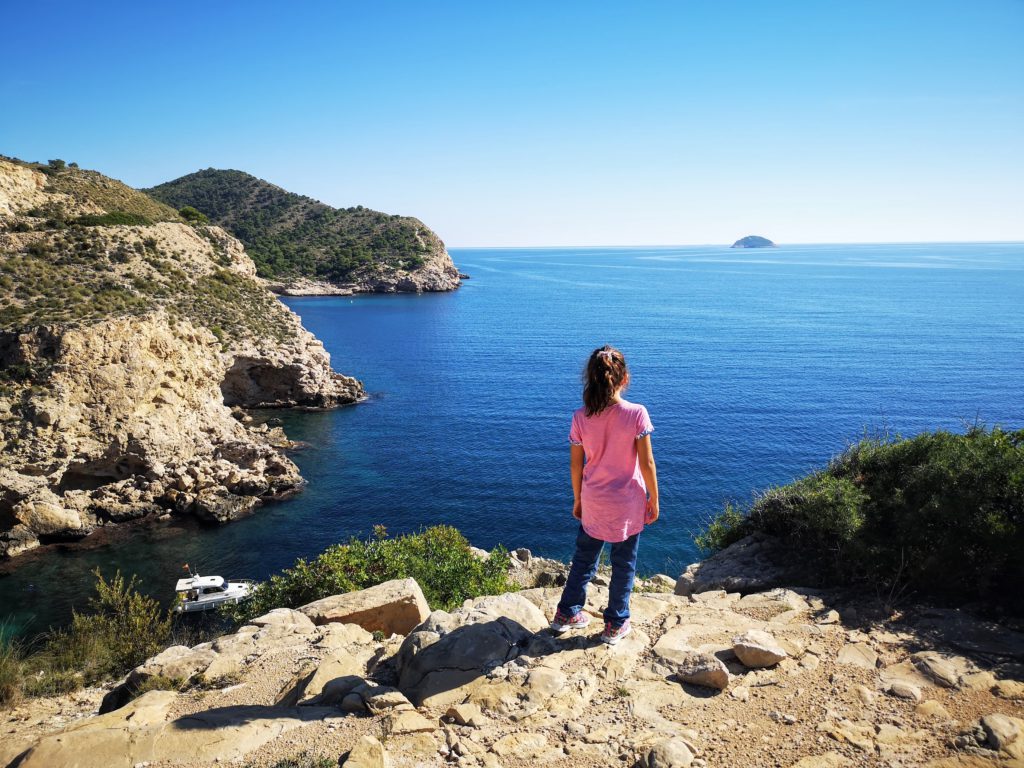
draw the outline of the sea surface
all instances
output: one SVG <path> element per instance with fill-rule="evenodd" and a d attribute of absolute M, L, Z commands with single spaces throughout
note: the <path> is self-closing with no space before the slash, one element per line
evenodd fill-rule
<path fill-rule="evenodd" d="M 647 405 L 656 428 L 653 441 L 661 491 L 661 520 L 642 535 L 639 570 L 674 575 L 699 556 L 691 537 L 728 499 L 748 503 L 757 491 L 813 471 L 865 434 L 911 434 L 937 428 L 961 431 L 976 423 L 1024 429 L 1024 244 L 807 245 L 758 250 L 699 247 L 513 249 L 452 249 L 458 267 L 473 276 L 453 294 L 303 298 L 286 300 L 330 351 L 336 369 L 362 378 L 371 396 L 367 402 L 327 413 L 275 412 L 291 437 L 307 444 L 292 455 L 310 484 L 302 494 L 219 529 L 164 522 L 118 531 L 91 548 L 63 547 L 17 559 L 0 578 L 0 611 L 15 632 L 32 633 L 66 619 L 90 594 L 93 568 L 137 574 L 144 590 L 168 600 L 184 562 L 201 572 L 258 579 L 353 536 L 365 536 L 378 523 L 394 535 L 441 522 L 457 526 L 478 546 L 528 547 L 536 554 L 569 559 L 574 535 L 568 469 L 567 434 L 572 411 L 580 404 L 581 369 L 591 349 L 607 342 L 623 349 L 633 374 L 627 399 Z"/>

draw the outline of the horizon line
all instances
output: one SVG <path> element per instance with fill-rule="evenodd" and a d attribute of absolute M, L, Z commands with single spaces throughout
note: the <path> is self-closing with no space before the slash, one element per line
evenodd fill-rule
<path fill-rule="evenodd" d="M 451 248 L 467 250 L 497 250 L 501 249 L 516 250 L 564 248 L 666 248 L 689 247 L 719 247 L 733 249 L 734 246 L 719 242 L 713 243 L 670 243 L 601 244 L 526 245 L 445 245 L 446 249 Z M 782 243 L 775 243 L 771 246 L 735 249 L 744 251 L 757 250 L 765 250 L 792 245 L 964 245 L 968 244 L 989 245 L 995 244 L 1024 245 L 1024 238 L 1007 240 L 894 240 L 872 241 L 794 241 Z"/>

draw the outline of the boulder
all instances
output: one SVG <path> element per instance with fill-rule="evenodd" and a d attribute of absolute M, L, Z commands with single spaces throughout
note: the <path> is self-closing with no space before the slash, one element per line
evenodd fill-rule
<path fill-rule="evenodd" d="M 336 622 L 356 624 L 370 632 L 379 631 L 387 635 L 395 634 L 406 635 L 429 616 L 429 608 L 419 585 L 412 579 L 391 580 L 363 590 L 327 597 L 297 609 L 318 625 Z"/>
<path fill-rule="evenodd" d="M 405 639 L 397 655 L 399 679 L 398 686 L 416 706 L 445 706 L 464 700 L 469 691 L 463 687 L 481 681 L 486 672 L 515 658 L 531 639 L 535 630 L 547 625 L 546 619 L 535 605 L 516 593 L 468 601 L 463 607 L 452 613 L 437 611 Z"/>
<path fill-rule="evenodd" d="M 349 753 L 343 764 L 345 768 L 388 768 L 391 762 L 383 745 L 376 737 L 365 735 L 359 740 Z"/>
<path fill-rule="evenodd" d="M 688 744 L 682 738 L 668 738 L 656 743 L 643 759 L 642 764 L 645 768 L 685 768 L 693 762 L 694 756 Z"/>
<path fill-rule="evenodd" d="M 335 703 L 361 683 L 365 668 L 354 656 L 342 649 L 334 649 L 330 657 L 321 661 L 317 669 L 302 682 L 297 697 L 298 704 L 324 706 Z"/>
<path fill-rule="evenodd" d="M 740 636 L 733 639 L 733 650 L 737 657 L 744 666 L 751 668 L 761 668 L 774 666 L 787 657 L 787 653 L 770 634 L 759 630 L 750 630 Z"/>
<path fill-rule="evenodd" d="M 1022 731 L 1021 720 L 998 713 L 983 716 L 980 721 L 986 736 L 988 746 L 995 750 L 1004 751 L 1012 744 L 1020 739 Z"/>
<path fill-rule="evenodd" d="M 951 688 L 960 688 L 961 675 L 968 671 L 965 660 L 946 658 L 936 652 L 924 651 L 913 655 L 912 659 L 917 669 L 933 682 L 942 687 Z"/>
<path fill-rule="evenodd" d="M 390 712 L 383 721 L 383 731 L 386 737 L 390 737 L 416 733 L 429 733 L 437 729 L 437 723 L 428 720 L 418 712 L 413 709 L 398 709 Z"/>
<path fill-rule="evenodd" d="M 722 660 L 710 653 L 701 653 L 693 652 L 683 659 L 678 668 L 676 675 L 678 679 L 685 683 L 720 690 L 727 688 L 730 678 L 728 669 Z"/>

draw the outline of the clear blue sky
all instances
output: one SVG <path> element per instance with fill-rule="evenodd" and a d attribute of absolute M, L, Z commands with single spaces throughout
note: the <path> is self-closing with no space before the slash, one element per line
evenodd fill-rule
<path fill-rule="evenodd" d="M 1021 0 L 802 2 L 426 2 L 51 2 L 5 2 L 0 67 L 4 112 L 0 117 L 0 153 L 31 159 L 62 158 L 144 187 L 202 168 L 237 168 L 337 206 L 360 205 L 421 217 L 452 246 L 727 242 L 754 232 L 782 242 L 941 240 L 1024 240 L 1024 6 Z"/>

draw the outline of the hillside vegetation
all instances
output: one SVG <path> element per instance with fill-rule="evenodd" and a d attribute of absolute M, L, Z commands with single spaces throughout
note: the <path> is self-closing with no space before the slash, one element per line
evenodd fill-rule
<path fill-rule="evenodd" d="M 252 279 L 250 266 L 238 244 L 217 228 L 196 223 L 188 227 L 176 210 L 100 173 L 69 166 L 57 160 L 45 165 L 0 157 L 10 170 L 19 167 L 45 173 L 45 185 L 25 209 L 0 220 L 0 330 L 15 330 L 40 324 L 80 325 L 119 315 L 139 315 L 164 307 L 173 318 L 186 318 L 222 337 L 281 338 L 289 329 L 275 298 Z"/>
<path fill-rule="evenodd" d="M 239 238 L 256 264 L 259 276 L 268 278 L 304 276 L 340 283 L 355 279 L 367 268 L 414 270 L 424 265 L 428 255 L 444 248 L 437 236 L 417 219 L 378 212 L 360 206 L 339 210 L 308 197 L 289 192 L 241 171 L 206 169 L 146 190 L 153 197 L 177 209 L 192 207 Z"/>
<path fill-rule="evenodd" d="M 762 493 L 746 511 L 729 504 L 697 540 L 707 550 L 717 550 L 758 531 L 775 537 L 797 562 L 806 563 L 809 577 L 826 584 L 866 584 L 893 594 L 906 593 L 957 600 L 977 600 L 994 604 L 1024 606 L 1019 589 L 1024 582 L 1024 431 L 974 428 L 962 435 L 939 430 L 907 439 L 865 439 L 850 447 L 824 470 Z"/>

